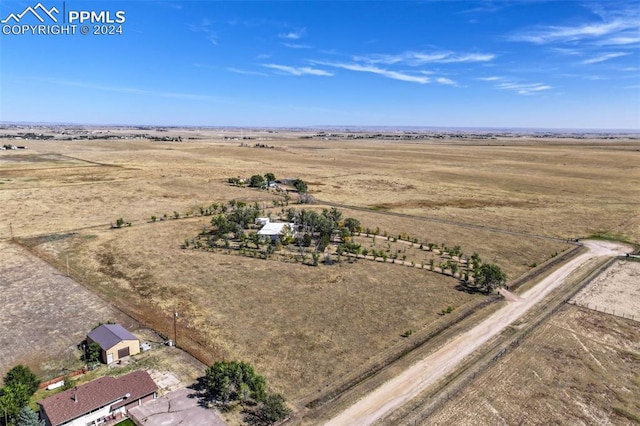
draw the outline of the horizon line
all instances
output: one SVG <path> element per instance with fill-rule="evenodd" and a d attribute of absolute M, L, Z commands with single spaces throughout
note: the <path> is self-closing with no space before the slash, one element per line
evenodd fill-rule
<path fill-rule="evenodd" d="M 419 125 L 361 125 L 355 124 L 345 125 L 341 124 L 327 125 L 295 125 L 285 126 L 279 125 L 275 126 L 245 125 L 192 125 L 170 124 L 119 124 L 115 123 L 109 124 L 92 123 L 31 121 L 8 121 L 0 120 L 0 125 L 5 126 L 27 125 L 36 126 L 69 126 L 80 127 L 127 128 L 144 127 L 151 128 L 216 129 L 231 129 L 260 130 L 265 129 L 296 130 L 331 130 L 354 131 L 375 131 L 385 129 L 389 131 L 415 130 L 434 131 L 481 131 L 485 132 L 496 131 L 542 132 L 563 132 L 586 133 L 592 132 L 601 133 L 607 132 L 640 134 L 640 128 L 635 129 L 629 128 L 586 128 L 564 127 L 530 127 L 508 126 L 465 126 Z"/>

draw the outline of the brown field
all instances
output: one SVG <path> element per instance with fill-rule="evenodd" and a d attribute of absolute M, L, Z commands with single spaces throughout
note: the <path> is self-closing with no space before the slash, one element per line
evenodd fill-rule
<path fill-rule="evenodd" d="M 452 424 L 461 425 L 494 424 L 564 424 L 581 425 L 604 424 L 627 425 L 637 424 L 640 414 L 640 345 L 637 322 L 569 305 L 565 307 L 525 339 L 523 343 L 491 367 L 426 420 L 423 424 L 436 425 Z"/>
<path fill-rule="evenodd" d="M 68 257 L 74 277 L 142 322 L 172 338 L 173 332 L 171 317 L 174 307 L 180 312 L 177 340 L 206 363 L 219 358 L 248 360 L 267 376 L 269 383 L 297 406 L 322 391 L 322 387 L 371 362 L 382 352 L 400 350 L 407 341 L 399 335 L 408 329 L 420 330 L 444 319 L 437 313 L 448 306 L 470 307 L 485 298 L 455 290 L 457 279 L 420 269 L 363 260 L 330 266 L 315 267 L 179 248 L 183 240 L 196 236 L 210 218 L 194 217 L 150 223 L 150 217 L 195 212 L 198 206 L 237 200 L 270 204 L 275 194 L 226 184 L 226 177 L 272 172 L 278 177 L 303 178 L 318 201 L 340 204 L 345 217 L 357 217 L 363 225 L 396 235 L 405 233 L 422 241 L 459 245 L 467 255 L 477 251 L 485 261 L 499 263 L 511 280 L 571 246 L 547 237 L 570 238 L 600 233 L 640 242 L 639 188 L 634 184 L 640 177 L 640 144 L 632 141 L 573 141 L 485 140 L 465 143 L 299 140 L 291 134 L 267 142 L 274 149 L 240 147 L 240 141 L 224 141 L 214 131 L 195 135 L 206 139 L 179 143 L 139 141 L 29 141 L 29 150 L 0 152 L 0 236 L 7 238 L 12 234 L 61 267 Z M 130 228 L 108 229 L 120 216 L 133 224 Z M 420 262 L 424 254 L 415 247 L 406 260 Z M 48 234 L 76 233 L 52 242 Z"/>
<path fill-rule="evenodd" d="M 4 375 L 10 368 L 19 363 L 29 365 L 32 369 L 48 378 L 54 377 L 71 368 L 81 368 L 77 346 L 86 338 L 86 334 L 101 322 L 118 321 L 129 327 L 136 325 L 133 321 L 88 290 L 43 261 L 31 255 L 19 246 L 0 240 L 0 251 L 2 255 L 0 266 L 0 321 L 2 328 L 0 335 L 0 377 Z"/>
<path fill-rule="evenodd" d="M 640 321 L 640 262 L 634 261 L 618 260 L 617 262 L 597 277 L 577 295 L 573 298 L 572 303 L 594 310 Z"/>

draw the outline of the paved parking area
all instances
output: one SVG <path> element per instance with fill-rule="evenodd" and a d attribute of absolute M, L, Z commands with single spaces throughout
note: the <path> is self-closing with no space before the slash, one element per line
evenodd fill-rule
<path fill-rule="evenodd" d="M 129 415 L 137 424 L 147 426 L 172 426 L 176 425 L 187 426 L 226 426 L 226 424 L 217 414 L 214 410 L 205 408 L 199 405 L 199 401 L 195 391 L 187 388 L 183 388 L 175 391 L 170 392 L 155 400 L 129 410 Z"/>

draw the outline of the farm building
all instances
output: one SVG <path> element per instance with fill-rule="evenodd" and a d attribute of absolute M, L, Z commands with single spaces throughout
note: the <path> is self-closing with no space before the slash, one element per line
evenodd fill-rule
<path fill-rule="evenodd" d="M 268 217 L 257 217 L 254 222 L 256 225 L 260 225 L 263 226 L 270 222 L 270 218 Z"/>
<path fill-rule="evenodd" d="M 91 331 L 87 336 L 87 346 L 95 342 L 101 347 L 101 357 L 102 361 L 108 364 L 115 362 L 124 357 L 140 353 L 140 347 L 139 340 L 131 333 L 119 324 L 103 324 Z"/>
<path fill-rule="evenodd" d="M 283 236 L 292 236 L 294 232 L 295 227 L 295 223 L 275 222 L 268 222 L 258 231 L 258 235 L 259 235 L 264 239 L 269 239 L 276 240 Z"/>
<path fill-rule="evenodd" d="M 47 398 L 39 402 L 41 417 L 47 426 L 69 425 L 74 426 L 96 425 L 112 419 L 118 419 L 126 416 L 128 410 L 143 403 L 156 398 L 157 385 L 146 371 L 136 371 L 118 378 L 107 376 L 67 390 Z"/>

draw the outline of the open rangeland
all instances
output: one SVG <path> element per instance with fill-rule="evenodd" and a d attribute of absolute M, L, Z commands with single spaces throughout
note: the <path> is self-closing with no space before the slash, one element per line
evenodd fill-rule
<path fill-rule="evenodd" d="M 323 388 L 375 360 L 380 354 L 400 350 L 410 337 L 400 337 L 407 330 L 419 331 L 447 318 L 437 314 L 449 306 L 464 310 L 481 302 L 486 296 L 458 291 L 457 279 L 422 269 L 364 260 L 315 267 L 179 247 L 185 240 L 196 236 L 211 218 L 197 216 L 198 207 L 233 200 L 269 205 L 281 196 L 270 192 L 228 185 L 227 178 L 272 172 L 279 178 L 302 178 L 321 208 L 337 205 L 346 217 L 356 217 L 364 227 L 450 246 L 459 245 L 466 254 L 477 252 L 485 261 L 499 264 L 512 280 L 571 246 L 561 240 L 601 233 L 632 241 L 640 241 L 639 188 L 633 183 L 640 174 L 639 143 L 632 141 L 539 141 L 512 139 L 457 142 L 434 142 L 301 140 L 294 134 L 269 136 L 268 147 L 240 146 L 241 142 L 225 140 L 215 131 L 183 131 L 183 142 L 119 141 L 29 141 L 29 150 L 0 153 L 0 235 L 8 239 L 12 235 L 63 269 L 68 256 L 72 276 L 143 323 L 173 338 L 172 311 L 179 310 L 177 341 L 206 362 L 218 359 L 242 359 L 254 363 L 271 385 L 298 408 L 322 392 Z M 428 262 L 424 251 L 408 247 L 406 261 Z M 132 227 L 108 229 L 120 217 Z M 362 244 L 382 249 L 384 241 L 361 240 Z"/>
<path fill-rule="evenodd" d="M 452 397 L 441 409 L 422 423 L 431 425 L 524 424 L 564 424 L 583 425 L 600 424 L 633 425 L 640 421 L 640 342 L 638 336 L 638 322 L 570 305 L 566 306 L 525 339 L 520 345 L 485 371 L 461 392 Z"/>

